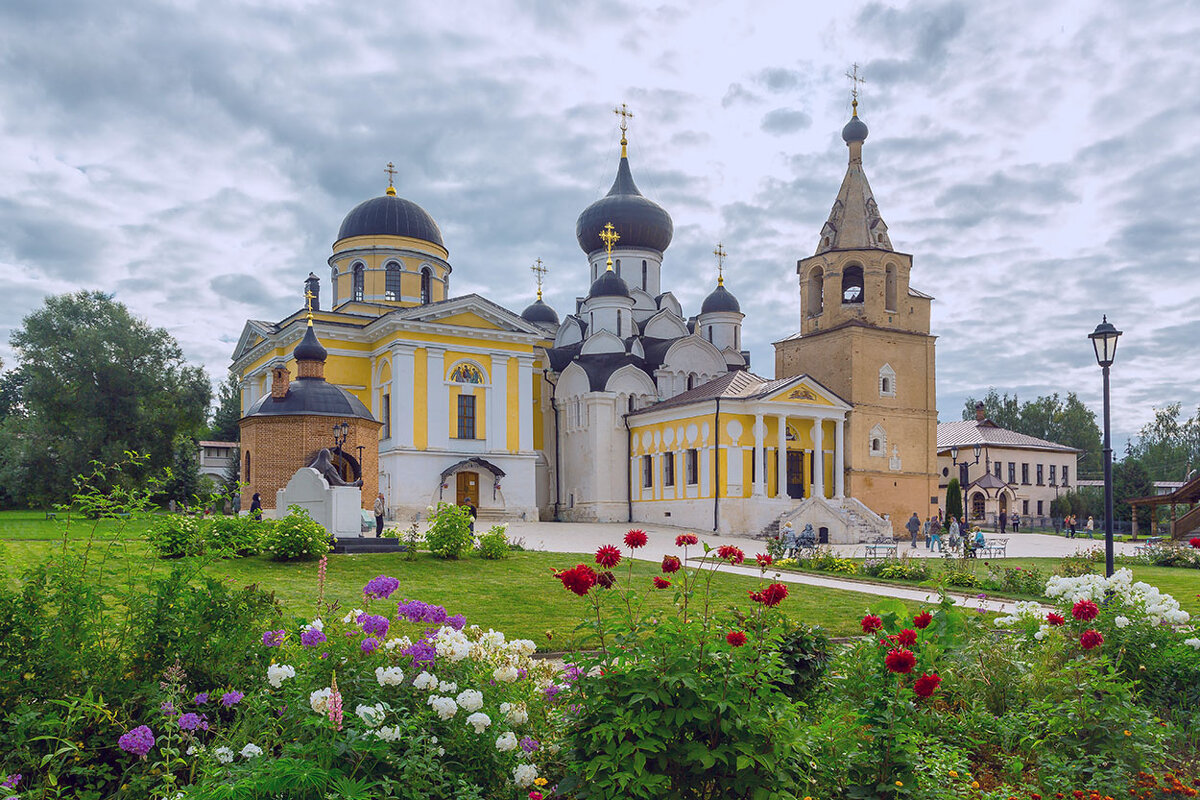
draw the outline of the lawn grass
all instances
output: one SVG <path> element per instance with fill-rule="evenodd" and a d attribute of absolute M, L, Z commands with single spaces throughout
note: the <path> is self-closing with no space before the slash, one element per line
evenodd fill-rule
<path fill-rule="evenodd" d="M 411 562 L 400 553 L 329 555 L 325 596 L 347 610 L 363 606 L 362 587 L 371 577 L 387 573 L 402 582 L 394 599 L 416 599 L 445 606 L 451 614 L 462 613 L 470 623 L 502 630 L 507 636 L 533 639 L 543 651 L 570 649 L 581 641 L 575 629 L 590 608 L 585 600 L 570 593 L 553 576 L 553 570 L 593 561 L 591 555 L 526 551 L 499 561 L 486 561 L 474 555 L 450 562 L 422 552 Z M 158 559 L 139 538 L 128 536 L 146 522 L 130 521 L 121 537 L 108 528 L 89 542 L 83 527 L 75 528 L 64 541 L 61 532 L 41 537 L 14 537 L 6 519 L 0 519 L 0 584 L 15 589 L 22 571 L 66 552 L 87 556 L 97 575 L 107 587 L 143 583 L 153 576 L 166 574 L 173 562 Z M 289 616 L 308 619 L 314 611 L 317 588 L 316 562 L 276 563 L 263 556 L 210 561 L 196 568 L 238 586 L 254 584 L 275 594 Z M 789 599 L 780 607 L 794 620 L 823 626 L 832 636 L 854 634 L 865 609 L 882 598 L 855 592 L 791 584 Z M 747 591 L 760 587 L 760 580 L 748 576 L 718 573 L 712 584 L 715 607 L 748 606 Z M 646 588 L 651 608 L 667 609 L 673 601 L 674 590 L 650 590 L 650 578 L 662 574 L 655 563 L 634 561 L 633 586 Z M 36 528 L 39 520 L 19 519 L 15 525 Z M 616 572 L 624 580 L 627 564 L 622 562 Z"/>

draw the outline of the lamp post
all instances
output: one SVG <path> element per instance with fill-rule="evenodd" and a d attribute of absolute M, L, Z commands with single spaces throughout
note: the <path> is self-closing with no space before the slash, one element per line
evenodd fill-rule
<path fill-rule="evenodd" d="M 1109 323 L 1105 314 L 1103 320 L 1088 337 L 1092 340 L 1098 364 L 1102 367 L 1103 383 L 1103 457 L 1105 500 L 1105 524 L 1106 578 L 1114 573 L 1113 517 L 1112 456 L 1110 429 L 1110 387 L 1109 382 L 1110 368 L 1115 359 L 1115 355 L 1118 339 L 1122 333 Z"/>
<path fill-rule="evenodd" d="M 969 467 L 972 463 L 965 460 L 962 462 L 958 462 L 959 448 L 955 446 L 950 449 L 953 465 L 957 467 L 959 472 L 960 490 L 962 494 L 963 504 L 963 515 L 968 517 L 966 497 L 966 491 L 969 481 Z M 982 448 L 980 444 L 976 443 L 973 448 L 974 454 L 974 464 L 978 464 L 980 459 Z"/>

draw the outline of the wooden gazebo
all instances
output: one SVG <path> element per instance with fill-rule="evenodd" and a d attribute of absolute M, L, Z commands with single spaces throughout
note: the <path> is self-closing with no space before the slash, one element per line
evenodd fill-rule
<path fill-rule="evenodd" d="M 1143 507 L 1149 508 L 1150 521 L 1153 521 L 1155 507 L 1167 505 L 1171 507 L 1170 535 L 1172 539 L 1180 539 L 1200 529 L 1200 477 L 1196 477 L 1170 493 L 1148 497 L 1134 498 L 1127 501 L 1132 509 L 1132 534 L 1135 539 L 1138 533 L 1138 508 Z M 1180 505 L 1186 505 L 1191 508 L 1183 516 L 1176 518 L 1176 508 Z"/>

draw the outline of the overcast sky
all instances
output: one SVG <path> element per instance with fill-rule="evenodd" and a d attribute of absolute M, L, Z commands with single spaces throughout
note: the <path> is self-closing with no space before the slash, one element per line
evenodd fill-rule
<path fill-rule="evenodd" d="M 1105 313 L 1124 332 L 1113 374 L 1114 428 L 1120 437 L 1136 431 L 1159 405 L 1179 400 L 1189 412 L 1200 404 L 1200 232 L 1195 205 L 1200 193 L 1200 6 L 1187 2 L 702 2 L 660 5 L 577 2 L 383 3 L 322 0 L 254 3 L 61 0 L 6 0 L 0 9 L 0 266 L 0 359 L 13 366 L 8 335 L 49 293 L 102 289 L 179 339 L 188 357 L 222 379 L 246 318 L 277 320 L 302 305 L 302 279 L 315 270 L 327 297 L 329 251 L 344 213 L 386 187 L 385 163 L 396 163 L 398 193 L 424 207 L 440 225 L 453 263 L 452 294 L 477 292 L 519 312 L 535 294 L 530 265 L 539 256 L 550 267 L 546 298 L 563 315 L 587 289 L 587 264 L 573 237 L 576 215 L 610 187 L 620 150 L 614 104 L 629 104 L 631 165 L 641 190 L 669 210 L 676 224 L 662 279 L 692 315 L 715 282 L 714 244 L 727 249 L 727 285 L 740 299 L 755 372 L 773 375 L 772 343 L 800 327 L 796 261 L 813 253 L 848 157 L 839 133 L 850 114 L 848 66 L 860 64 L 867 173 L 896 250 L 914 254 L 912 286 L 933 295 L 940 418 L 958 420 L 964 399 L 993 387 L 1024 397 L 1074 390 L 1099 413 L 1100 374 L 1086 336 Z"/>

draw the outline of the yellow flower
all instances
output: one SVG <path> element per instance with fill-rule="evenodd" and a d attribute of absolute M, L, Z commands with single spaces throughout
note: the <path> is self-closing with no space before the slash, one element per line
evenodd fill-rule
<path fill-rule="evenodd" d="M 979 789 L 980 785 L 977 781 L 972 781 L 971 786 L 972 789 Z"/>
<path fill-rule="evenodd" d="M 540 786 L 544 786 L 549 782 L 543 777 L 539 777 L 534 780 L 535 785 Z"/>
<path fill-rule="evenodd" d="M 897 780 L 896 782 L 895 780 L 895 785 L 898 787 L 903 787 L 903 785 L 904 785 L 902 781 Z"/>
<path fill-rule="evenodd" d="M 958 773 L 954 770 L 950 770 L 948 774 L 950 775 L 948 776 L 952 778 L 956 778 L 958 777 Z"/>
<path fill-rule="evenodd" d="M 1125 736 L 1131 736 L 1131 732 L 1128 730 L 1124 730 L 1123 732 Z"/>

